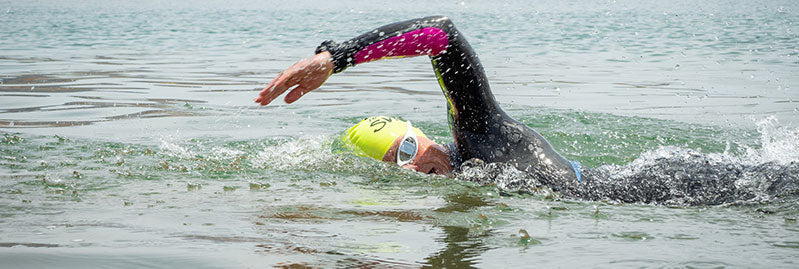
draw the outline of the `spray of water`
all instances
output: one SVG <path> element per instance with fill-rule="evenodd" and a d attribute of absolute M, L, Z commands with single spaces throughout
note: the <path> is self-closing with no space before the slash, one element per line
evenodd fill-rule
<path fill-rule="evenodd" d="M 330 146 L 329 139 L 319 136 L 314 137 L 303 137 L 296 139 L 283 142 L 266 148 L 260 152 L 251 160 L 253 165 L 257 168 L 273 169 L 278 170 L 309 168 L 319 167 L 327 165 L 332 166 L 339 164 L 340 159 L 335 157 L 329 150 Z"/>
<path fill-rule="evenodd" d="M 584 182 L 554 182 L 548 186 L 567 197 L 589 200 L 605 200 L 634 203 L 647 203 L 681 205 L 712 205 L 738 203 L 764 203 L 784 201 L 795 201 L 799 196 L 799 130 L 782 127 L 773 116 L 756 123 L 760 134 L 761 148 L 747 147 L 744 154 L 720 153 L 705 153 L 700 150 L 669 146 L 663 146 L 643 153 L 627 165 L 604 165 L 594 168 L 583 168 Z M 464 164 L 457 179 L 493 185 L 508 190 L 515 190 L 541 192 L 541 182 L 533 175 L 517 171 L 511 165 L 487 164 L 477 161 L 472 161 Z"/>
<path fill-rule="evenodd" d="M 775 162 L 782 165 L 787 165 L 793 162 L 799 161 L 799 129 L 790 129 L 780 125 L 775 116 L 770 116 L 756 123 L 757 129 L 761 135 L 760 140 L 761 148 L 758 149 L 750 147 L 746 147 L 746 154 L 740 161 L 753 165 L 769 162 Z"/>
<path fill-rule="evenodd" d="M 529 192 L 548 195 L 554 190 L 566 197 L 588 200 L 607 200 L 623 202 L 686 205 L 711 205 L 750 202 L 760 203 L 787 200 L 794 201 L 799 195 L 799 130 L 782 127 L 774 116 L 756 122 L 760 138 L 760 147 L 748 146 L 744 151 L 713 153 L 705 153 L 700 150 L 673 146 L 664 146 L 644 152 L 630 163 L 622 165 L 612 164 L 583 169 L 584 182 L 548 182 L 544 185 L 534 174 L 516 170 L 510 165 L 499 163 L 486 164 L 478 160 L 466 161 L 455 176 L 457 180 L 474 182 L 484 185 L 494 185 L 503 190 Z M 165 156 L 196 162 L 192 170 L 209 170 L 209 165 L 215 170 L 231 171 L 228 168 L 280 171 L 299 170 L 354 174 L 367 174 L 383 178 L 406 177 L 408 171 L 337 151 L 334 137 L 308 136 L 298 138 L 265 140 L 261 145 L 243 151 L 240 146 L 218 145 L 206 148 L 199 143 L 196 149 L 193 144 L 175 143 L 163 138 L 160 149 Z"/>

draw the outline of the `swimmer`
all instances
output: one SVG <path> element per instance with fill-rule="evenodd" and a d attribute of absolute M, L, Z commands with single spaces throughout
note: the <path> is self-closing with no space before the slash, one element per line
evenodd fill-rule
<path fill-rule="evenodd" d="M 280 74 L 261 91 L 255 102 L 265 106 L 287 91 L 284 102 L 292 103 L 323 84 L 327 78 L 352 66 L 383 59 L 426 55 L 430 57 L 436 77 L 447 101 L 449 125 L 454 139 L 454 143 L 439 145 L 429 139 L 409 122 L 387 117 L 369 117 L 347 130 L 342 140 L 358 154 L 425 173 L 441 174 L 482 183 L 496 183 L 497 177 L 473 178 L 467 173 L 453 173 L 460 169 L 482 164 L 488 173 L 499 174 L 508 166 L 524 173 L 507 184 L 533 190 L 543 185 L 566 196 L 589 200 L 613 200 L 623 202 L 666 203 L 708 205 L 728 203 L 745 200 L 799 197 L 799 162 L 783 165 L 768 163 L 756 165 L 733 165 L 713 160 L 699 153 L 683 154 L 683 158 L 661 158 L 624 173 L 613 173 L 607 167 L 590 169 L 563 157 L 537 132 L 507 115 L 494 98 L 482 66 L 469 44 L 447 17 L 435 16 L 404 21 L 383 26 L 344 42 L 325 41 L 316 50 L 314 56 L 299 61 Z"/>
<path fill-rule="evenodd" d="M 447 145 L 440 145 L 427 138 L 419 129 L 413 128 L 411 123 L 385 117 L 373 117 L 365 119 L 348 130 L 344 140 L 365 156 L 392 163 L 421 172 L 449 175 L 466 160 L 477 159 L 487 163 L 508 163 L 517 169 L 538 176 L 543 183 L 583 182 L 580 164 L 568 160 L 554 150 L 548 141 L 537 132 L 507 115 L 495 100 L 482 66 L 471 46 L 447 17 L 434 16 L 394 23 L 380 27 L 345 42 L 324 41 L 316 50 L 314 56 L 299 61 L 280 74 L 265 87 L 254 101 L 265 106 L 293 87 L 285 97 L 285 103 L 293 103 L 305 94 L 321 86 L 330 75 L 344 71 L 349 67 L 386 58 L 409 57 L 426 55 L 430 57 L 437 79 L 447 101 L 449 125 L 455 142 Z"/>

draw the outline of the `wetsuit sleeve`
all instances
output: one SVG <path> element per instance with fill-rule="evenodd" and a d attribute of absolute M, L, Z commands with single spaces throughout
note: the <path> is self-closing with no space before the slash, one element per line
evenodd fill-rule
<path fill-rule="evenodd" d="M 331 60 L 334 64 L 334 73 L 340 72 L 351 66 L 367 62 L 388 58 L 422 56 L 420 55 L 436 56 L 445 52 L 451 39 L 447 30 L 451 28 L 452 24 L 446 17 L 438 16 L 432 16 L 389 24 L 370 31 L 350 40 L 339 43 L 329 40 L 324 42 L 317 48 L 316 52 L 328 51 L 333 56 Z"/>

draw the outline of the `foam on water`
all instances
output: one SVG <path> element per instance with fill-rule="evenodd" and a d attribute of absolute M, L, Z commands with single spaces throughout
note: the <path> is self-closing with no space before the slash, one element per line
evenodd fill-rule
<path fill-rule="evenodd" d="M 258 153 L 251 161 L 254 166 L 260 168 L 265 168 L 277 170 L 294 169 L 302 168 L 307 169 L 312 169 L 321 165 L 332 167 L 336 167 L 340 159 L 334 158 L 330 151 L 330 143 L 328 138 L 321 136 L 307 136 L 285 141 L 276 145 L 270 146 Z"/>
<path fill-rule="evenodd" d="M 192 151 L 183 146 L 179 144 L 174 142 L 170 142 L 171 139 L 162 137 L 160 141 L 160 148 L 164 154 L 175 157 L 182 158 L 189 158 L 195 155 Z"/>

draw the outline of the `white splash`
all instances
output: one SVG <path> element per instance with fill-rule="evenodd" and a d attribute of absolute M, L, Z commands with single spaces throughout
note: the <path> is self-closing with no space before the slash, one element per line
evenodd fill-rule
<path fill-rule="evenodd" d="M 190 158 L 196 155 L 195 153 L 188 149 L 174 142 L 167 140 L 174 140 L 171 138 L 161 137 L 160 141 L 161 143 L 159 147 L 162 152 L 167 155 L 180 158 Z"/>
<path fill-rule="evenodd" d="M 633 170 L 637 167 L 642 167 L 652 163 L 659 159 L 688 159 L 701 157 L 702 161 L 717 164 L 740 164 L 752 166 L 772 162 L 782 165 L 786 165 L 795 162 L 799 162 L 799 129 L 792 129 L 779 125 L 778 119 L 772 115 L 762 120 L 756 122 L 757 130 L 760 135 L 760 147 L 752 147 L 743 145 L 744 152 L 740 154 L 729 153 L 727 149 L 722 153 L 704 153 L 699 150 L 689 149 L 673 146 L 662 146 L 654 150 L 646 151 L 628 165 L 629 170 Z"/>
<path fill-rule="evenodd" d="M 234 149 L 222 147 L 214 147 L 211 151 L 212 153 L 211 158 L 217 160 L 228 160 L 237 158 L 241 156 L 245 156 L 246 154 L 245 152 L 237 149 Z"/>
<path fill-rule="evenodd" d="M 282 169 L 299 168 L 304 167 L 308 168 L 317 167 L 321 165 L 329 164 L 336 161 L 329 149 L 328 139 L 322 136 L 304 137 L 289 140 L 281 144 L 266 148 L 251 160 L 254 167 L 263 168 Z"/>
<path fill-rule="evenodd" d="M 756 123 L 757 129 L 761 136 L 760 138 L 761 146 L 759 149 L 746 147 L 746 154 L 743 159 L 751 164 L 757 164 L 769 162 L 774 162 L 784 165 L 793 162 L 799 162 L 799 129 L 791 129 L 780 125 L 775 116 L 770 116 Z"/>

